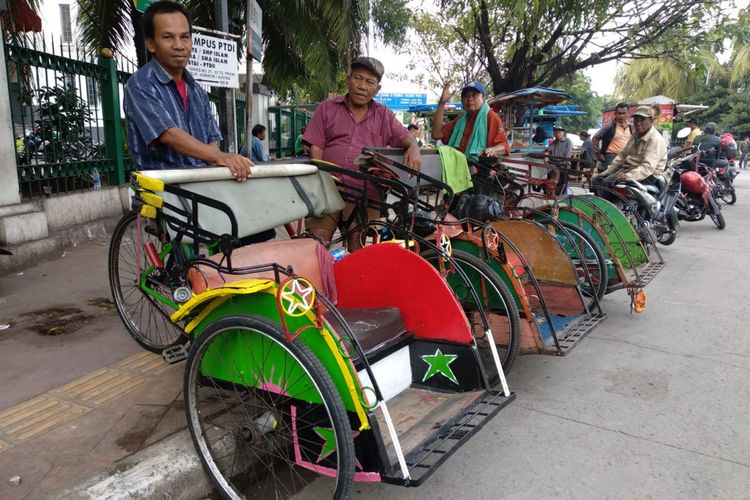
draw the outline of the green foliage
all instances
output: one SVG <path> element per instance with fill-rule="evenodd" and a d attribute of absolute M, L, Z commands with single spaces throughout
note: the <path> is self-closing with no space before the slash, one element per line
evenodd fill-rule
<path fill-rule="evenodd" d="M 599 119 L 604 108 L 605 98 L 600 96 L 591 90 L 591 82 L 590 78 L 577 71 L 571 78 L 564 78 L 556 84 L 556 87 L 565 88 L 572 96 L 568 103 L 577 105 L 579 110 L 588 113 L 584 116 L 570 117 L 562 118 L 561 123 L 566 129 L 574 133 L 596 127 L 596 122 Z"/>
<path fill-rule="evenodd" d="M 132 44 L 132 26 L 131 15 L 134 8 L 133 0 L 78 0 L 78 14 L 77 23 L 80 39 L 84 46 L 89 47 L 94 53 L 101 48 L 117 49 Z"/>
<path fill-rule="evenodd" d="M 462 72 L 481 72 L 480 80 L 489 81 L 494 94 L 532 86 L 550 86 L 560 79 L 582 69 L 612 60 L 632 57 L 647 45 L 656 45 L 664 48 L 653 57 L 669 52 L 674 38 L 688 37 L 694 33 L 701 33 L 703 18 L 717 11 L 717 3 L 711 0 L 697 0 L 689 3 L 684 0 L 593 0 L 583 3 L 577 0 L 441 0 L 437 11 L 422 11 L 412 18 L 412 29 L 419 36 L 431 81 L 439 82 L 448 79 L 464 80 Z"/>
<path fill-rule="evenodd" d="M 375 34 L 387 44 L 396 47 L 402 46 L 406 40 L 407 30 L 411 20 L 412 14 L 407 5 L 406 0 L 380 0 L 372 3 L 370 15 L 372 19 L 375 29 Z"/>

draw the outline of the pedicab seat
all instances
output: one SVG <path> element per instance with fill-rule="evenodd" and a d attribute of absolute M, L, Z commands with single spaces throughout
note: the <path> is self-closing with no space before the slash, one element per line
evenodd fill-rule
<path fill-rule="evenodd" d="M 407 331 L 399 309 L 395 307 L 388 308 L 362 308 L 338 309 L 359 342 L 368 361 L 372 363 L 392 352 L 394 348 L 400 348 L 414 336 Z M 339 335 L 343 332 L 343 328 L 330 311 L 326 311 L 323 316 Z M 363 368 L 359 364 L 360 356 L 358 351 L 351 352 L 352 360 L 359 369 Z"/>
<path fill-rule="evenodd" d="M 316 166 L 308 163 L 272 163 L 252 166 L 250 178 L 244 182 L 237 182 L 227 167 L 220 167 L 143 171 L 138 173 L 145 176 L 224 203 L 233 211 L 238 223 L 238 237 L 241 238 L 280 226 L 291 221 L 310 216 L 318 216 L 342 210 L 344 203 L 329 173 L 319 171 Z M 218 235 L 230 233 L 230 221 L 225 213 L 205 205 L 199 205 L 198 226 Z M 188 202 L 173 193 L 159 193 L 166 203 L 190 211 Z M 166 213 L 172 213 L 165 207 Z"/>

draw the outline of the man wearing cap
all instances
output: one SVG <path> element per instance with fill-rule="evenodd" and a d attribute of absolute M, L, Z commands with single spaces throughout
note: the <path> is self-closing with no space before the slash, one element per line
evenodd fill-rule
<path fill-rule="evenodd" d="M 606 170 L 593 176 L 591 187 L 597 194 L 606 198 L 612 198 L 602 187 L 612 189 L 616 183 L 628 180 L 634 180 L 646 183 L 654 183 L 654 175 L 660 174 L 665 167 L 667 158 L 666 154 L 667 150 L 665 142 L 653 125 L 652 109 L 648 106 L 640 106 L 633 115 L 634 133 L 619 154 L 614 159 Z"/>
<path fill-rule="evenodd" d="M 597 160 L 601 163 L 599 168 L 603 170 L 607 168 L 617 155 L 624 148 L 631 136 L 633 131 L 629 121 L 629 106 L 623 102 L 619 102 L 615 108 L 615 117 L 613 121 L 599 129 L 592 138 L 592 144 L 597 155 Z"/>
<path fill-rule="evenodd" d="M 691 118 L 687 123 L 687 125 L 691 130 L 684 143 L 683 144 L 683 148 L 691 148 L 696 138 L 700 135 L 700 130 L 697 119 Z"/>
<path fill-rule="evenodd" d="M 440 139 L 445 144 L 455 148 L 469 156 L 502 156 L 510 153 L 510 147 L 507 140 L 503 123 L 500 117 L 490 109 L 484 98 L 486 94 L 485 88 L 480 82 L 472 81 L 465 84 L 461 91 L 461 100 L 463 108 L 466 113 L 443 125 L 444 107 L 453 94 L 449 87 L 451 83 L 446 83 L 443 89 L 432 125 L 432 138 L 436 140 Z"/>
<path fill-rule="evenodd" d="M 566 135 L 566 130 L 561 126 L 557 125 L 553 127 L 553 141 L 544 149 L 548 156 L 548 162 L 552 165 L 556 166 L 560 168 L 556 191 L 559 195 L 567 184 L 568 176 L 567 169 L 570 165 L 569 159 L 571 158 L 573 146 L 572 142 Z"/>
<path fill-rule="evenodd" d="M 414 138 L 387 107 L 373 100 L 380 89 L 380 82 L 384 72 L 382 62 L 370 57 L 359 57 L 351 63 L 350 73 L 346 80 L 347 94 L 320 103 L 303 135 L 303 141 L 310 146 L 310 158 L 324 160 L 357 172 L 355 161 L 365 147 L 400 147 L 405 149 L 404 164 L 418 170 L 421 166 L 419 148 Z M 348 221 L 357 205 L 348 201 L 342 212 L 306 219 L 306 230 L 328 243 L 339 224 Z M 349 237 L 349 251 L 361 248 L 360 232 L 353 231 Z M 363 182 L 343 175 L 341 181 L 347 185 L 361 189 Z M 377 218 L 381 215 L 375 210 L 368 210 L 367 218 Z M 370 192 L 368 196 L 377 196 L 377 192 Z"/>

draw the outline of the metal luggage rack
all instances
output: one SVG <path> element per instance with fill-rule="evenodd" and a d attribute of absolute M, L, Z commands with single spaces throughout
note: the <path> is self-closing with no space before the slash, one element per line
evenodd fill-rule
<path fill-rule="evenodd" d="M 559 349 L 547 349 L 542 352 L 544 354 L 565 356 L 577 345 L 579 341 L 586 337 L 589 333 L 595 329 L 597 325 L 607 317 L 607 313 L 600 313 L 587 317 L 583 317 L 567 326 L 561 333 L 559 344 Z"/>
<path fill-rule="evenodd" d="M 488 391 L 452 420 L 443 425 L 405 457 L 409 472 L 409 478 L 405 479 L 399 476 L 383 476 L 384 482 L 412 487 L 419 486 L 432 475 L 439 466 L 445 461 L 516 397 L 515 393 L 511 393 L 506 398 L 502 391 Z M 398 463 L 392 465 L 393 470 L 398 470 Z"/>

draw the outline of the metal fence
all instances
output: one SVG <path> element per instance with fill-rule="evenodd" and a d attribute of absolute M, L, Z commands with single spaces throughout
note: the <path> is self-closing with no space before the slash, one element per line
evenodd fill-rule
<path fill-rule="evenodd" d="M 278 158 L 282 158 L 288 156 L 295 156 L 295 144 L 299 135 L 301 134 L 301 129 L 307 125 L 311 119 L 316 105 L 299 105 L 297 106 L 277 106 L 269 107 L 269 121 L 268 125 L 269 149 Z"/>
<path fill-rule="evenodd" d="M 16 144 L 16 162 L 21 196 L 26 199 L 95 188 L 101 186 L 123 184 L 133 164 L 128 151 L 122 106 L 125 82 L 136 69 L 136 64 L 121 53 L 112 58 L 91 54 L 75 44 L 54 41 L 40 34 L 16 34 L 5 39 L 5 44 L 12 119 Z M 237 138 L 243 136 L 245 99 L 237 99 Z M 215 119 L 222 112 L 215 107 L 219 95 L 208 88 Z"/>
<path fill-rule="evenodd" d="M 19 186 L 23 199 L 87 189 L 102 185 L 123 183 L 125 176 L 125 168 L 129 164 L 121 119 L 121 106 L 122 86 L 136 66 L 123 58 L 113 59 L 95 55 L 74 44 L 53 40 L 41 34 L 9 34 L 5 43 L 12 121 L 14 129 Z"/>

